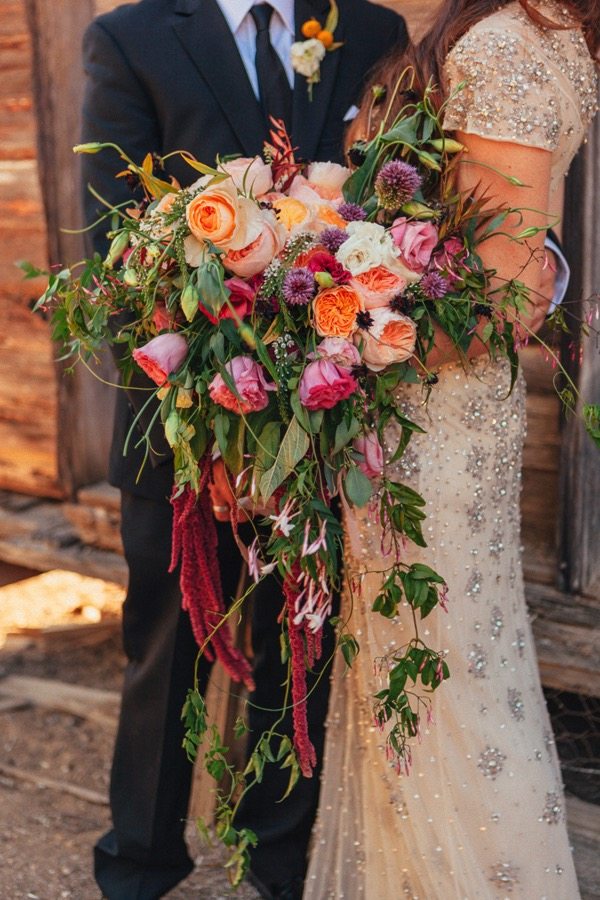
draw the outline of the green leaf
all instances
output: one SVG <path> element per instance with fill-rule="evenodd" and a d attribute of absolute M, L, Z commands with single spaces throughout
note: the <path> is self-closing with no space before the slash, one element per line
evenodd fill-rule
<path fill-rule="evenodd" d="M 598 447 L 600 448 L 600 404 L 583 404 L 583 418 L 585 427 L 587 432 Z"/>
<path fill-rule="evenodd" d="M 348 425 L 345 419 L 340 422 L 336 429 L 334 443 L 331 453 L 334 455 L 338 453 L 352 441 L 360 431 L 362 427 L 361 423 L 357 418 L 353 417 Z"/>
<path fill-rule="evenodd" d="M 372 483 L 362 471 L 356 466 L 351 466 L 348 470 L 343 482 L 344 492 L 349 502 L 353 505 L 359 507 L 366 505 L 372 494 Z"/>
<path fill-rule="evenodd" d="M 260 481 L 260 494 L 266 504 L 276 489 L 281 485 L 307 452 L 310 446 L 309 437 L 294 415 L 285 434 L 273 466 L 265 472 Z"/>
<path fill-rule="evenodd" d="M 254 463 L 256 474 L 259 478 L 273 465 L 276 458 L 280 440 L 281 427 L 280 423 L 271 421 L 266 424 L 260 433 L 256 450 Z"/>

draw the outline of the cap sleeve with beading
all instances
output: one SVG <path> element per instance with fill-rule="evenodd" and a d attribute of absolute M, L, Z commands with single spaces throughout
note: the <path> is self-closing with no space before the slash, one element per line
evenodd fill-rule
<path fill-rule="evenodd" d="M 459 40 L 448 55 L 445 70 L 450 96 L 444 120 L 446 130 L 467 132 L 499 141 L 508 141 L 553 151 L 557 148 L 563 124 L 557 77 L 543 50 L 523 34 L 495 26 L 473 27 Z M 463 89 L 456 90 L 463 83 Z"/>

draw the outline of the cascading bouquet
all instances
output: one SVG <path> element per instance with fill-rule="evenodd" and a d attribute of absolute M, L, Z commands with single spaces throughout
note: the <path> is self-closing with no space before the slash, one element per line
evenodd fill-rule
<path fill-rule="evenodd" d="M 236 531 L 241 507 L 260 509 L 267 525 L 243 551 L 254 582 L 274 572 L 283 584 L 282 653 L 288 661 L 294 742 L 274 729 L 260 738 L 244 774 L 230 768 L 220 737 L 213 730 L 205 759 L 208 769 L 219 781 L 229 771 L 231 786 L 218 796 L 218 833 L 232 849 L 236 883 L 243 875 L 253 834 L 234 828 L 235 798 L 260 776 L 267 760 L 291 768 L 290 789 L 300 773 L 310 776 L 316 760 L 306 721 L 306 671 L 320 655 L 322 627 L 332 613 L 332 596 L 343 588 L 343 535 L 334 500 L 339 494 L 350 507 L 369 505 L 383 526 L 388 564 L 373 611 L 392 618 L 404 601 L 423 618 L 445 602 L 444 578 L 426 565 L 402 562 L 402 541 L 423 546 L 424 499 L 388 474 L 388 466 L 400 458 L 418 427 L 400 411 L 395 396 L 399 382 L 420 383 L 434 391 L 436 378 L 423 363 L 434 342 L 434 326 L 441 327 L 461 353 L 480 335 L 492 355 L 505 355 L 517 373 L 513 318 L 527 301 L 527 287 L 516 280 L 493 286 L 477 252 L 478 243 L 500 230 L 509 211 L 457 193 L 455 173 L 462 146 L 442 132 L 443 111 L 435 110 L 427 92 L 422 100 L 410 103 L 368 143 L 354 146 L 355 172 L 333 163 L 298 164 L 283 128 L 275 128 L 263 159 L 225 159 L 210 167 L 182 154 L 201 177 L 187 189 L 164 180 L 153 156 L 138 165 L 115 145 L 86 144 L 77 152 L 117 151 L 127 166 L 123 174 L 140 182 L 145 199 L 128 209 L 114 208 L 109 253 L 52 274 L 37 307 L 53 309 L 54 335 L 72 356 L 89 360 L 105 341 L 125 345 L 124 380 L 137 364 L 156 385 L 147 397 L 173 451 L 175 465 L 173 568 L 180 562 L 182 594 L 202 653 L 219 658 L 233 679 L 252 687 L 251 667 L 232 641 L 227 622 L 246 598 L 227 606 L 221 593 L 215 547 L 216 533 L 207 489 L 215 456 L 221 455 L 240 505 L 231 518 Z M 443 654 L 423 643 L 415 620 L 415 636 L 387 660 L 388 683 L 373 701 L 376 721 L 386 727 L 388 750 L 399 769 L 408 769 L 411 743 L 433 691 L 450 675 Z M 195 684 L 184 709 L 187 751 L 193 759 L 207 731 L 206 708 Z M 340 618 L 338 642 L 349 665 L 359 647 Z M 383 430 L 394 420 L 402 435 L 390 459 L 383 454 Z M 130 436 L 150 446 L 150 430 Z"/>

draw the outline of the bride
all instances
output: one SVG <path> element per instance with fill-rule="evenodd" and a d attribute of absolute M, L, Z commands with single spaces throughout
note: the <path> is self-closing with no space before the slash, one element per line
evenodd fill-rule
<path fill-rule="evenodd" d="M 447 578 L 450 614 L 438 612 L 425 621 L 430 645 L 445 651 L 453 678 L 434 698 L 434 719 L 414 749 L 411 775 L 399 778 L 385 760 L 385 737 L 374 728 L 370 697 L 384 686 L 373 670 L 374 660 L 400 647 L 411 633 L 412 618 L 407 608 L 391 622 L 369 611 L 381 578 L 372 572 L 380 550 L 379 526 L 360 510 L 346 518 L 349 578 L 361 588 L 346 611 L 361 651 L 348 674 L 340 657 L 334 673 L 320 809 L 304 897 L 319 900 L 330 898 L 483 900 L 510 896 L 522 900 L 574 900 L 579 894 L 567 833 L 560 772 L 541 687 L 524 597 L 520 556 L 519 490 L 525 422 L 524 385 L 521 378 L 509 396 L 510 375 L 507 364 L 491 362 L 484 351 L 465 367 L 454 361 L 442 334 L 428 362 L 440 379 L 425 407 L 419 387 L 405 385 L 401 395 L 406 413 L 427 431 L 414 439 L 395 473 L 427 498 L 427 550 L 407 551 L 407 561 L 425 561 Z M 456 133 L 469 152 L 459 174 L 461 189 L 482 191 L 512 207 L 526 208 L 525 221 L 513 222 L 514 233 L 543 221 L 537 210 L 553 211 L 552 199 L 596 109 L 597 86 L 593 60 L 600 35 L 600 4 L 595 0 L 518 0 L 449 0 L 411 58 L 390 59 L 373 79 L 388 86 L 388 98 L 404 66 L 412 62 L 423 86 L 431 76 L 448 93 L 464 82 L 447 107 L 444 127 Z M 526 328 L 538 330 L 548 309 L 541 293 L 543 235 L 524 244 L 498 237 L 482 246 L 483 263 L 504 279 L 519 276 L 530 287 L 532 302 L 521 318 Z M 398 437 L 389 427 L 386 448 L 391 458 Z M 493 170 L 519 178 L 527 187 L 514 187 Z"/>

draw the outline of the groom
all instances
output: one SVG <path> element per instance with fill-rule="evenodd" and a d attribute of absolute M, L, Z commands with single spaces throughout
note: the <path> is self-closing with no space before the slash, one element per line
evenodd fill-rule
<path fill-rule="evenodd" d="M 339 21 L 334 38 L 344 46 L 326 54 L 310 101 L 305 77 L 291 71 L 291 42 L 302 39 L 302 24 L 313 17 L 325 23 L 329 0 L 277 0 L 256 4 L 249 0 L 139 0 L 96 19 L 84 39 L 86 90 L 83 111 L 83 141 L 116 142 L 137 163 L 150 151 L 163 155 L 182 148 L 210 164 L 218 154 L 258 155 L 267 136 L 269 113 L 285 119 L 300 158 L 341 161 L 344 120 L 350 117 L 369 69 L 387 52 L 408 40 L 402 18 L 365 0 L 341 0 Z M 169 575 L 171 516 L 172 456 L 159 427 L 153 430 L 150 463 L 142 467 L 142 448 L 122 450 L 135 413 L 144 404 L 149 385 L 140 374 L 118 399 L 109 479 L 122 491 L 122 534 L 130 581 L 123 613 L 124 644 L 128 659 L 111 779 L 112 828 L 95 847 L 95 876 L 107 900 L 155 900 L 185 878 L 193 867 L 183 840 L 192 770 L 183 754 L 180 710 L 191 682 L 196 649 L 187 614 L 181 611 L 177 574 Z M 256 832 L 260 843 L 252 855 L 252 879 L 263 897 L 300 898 L 308 843 L 318 800 L 318 774 L 300 783 L 284 803 L 279 803 L 288 777 L 273 765 L 266 768 L 264 781 L 250 792 L 239 821 Z M 254 740 L 273 719 L 267 711 L 282 704 L 277 615 L 283 602 L 275 581 L 261 583 L 254 602 L 253 637 L 256 689 L 248 717 Z M 114 152 L 84 157 L 83 180 L 114 205 L 132 200 L 124 180 L 113 180 L 123 165 Z M 219 551 L 225 595 L 234 595 L 239 575 L 239 555 L 227 526 L 219 525 Z M 323 677 L 309 704 L 309 723 L 316 748 L 322 754 L 329 679 Z M 183 186 L 195 179 L 195 172 L 175 156 L 166 165 Z M 91 224 L 99 215 L 98 202 L 86 191 L 86 218 Z M 106 222 L 93 231 L 94 248 L 104 252 Z M 201 690 L 205 689 L 210 667 L 203 661 L 200 671 Z M 142 427 L 150 423 L 152 411 L 142 417 Z"/>

